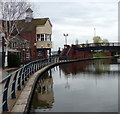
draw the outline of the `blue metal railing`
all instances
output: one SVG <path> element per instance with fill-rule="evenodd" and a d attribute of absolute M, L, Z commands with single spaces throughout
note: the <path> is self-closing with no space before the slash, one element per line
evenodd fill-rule
<path fill-rule="evenodd" d="M 0 80 L 0 84 L 5 87 L 1 90 L 3 91 L 0 91 L 0 96 L 2 99 L 2 103 L 0 105 L 0 109 L 3 111 L 8 111 L 9 109 L 8 104 L 8 100 L 11 99 L 15 99 L 16 97 L 16 91 L 20 91 L 24 85 L 27 80 L 29 79 L 30 75 L 31 75 L 37 71 L 50 63 L 54 63 L 59 61 L 59 58 L 57 57 L 58 58 L 54 57 L 55 58 L 52 57 L 47 59 L 41 60 L 39 60 L 31 62 L 25 65 L 12 73 L 10 73 L 10 74 L 6 76 L 1 79 Z"/>

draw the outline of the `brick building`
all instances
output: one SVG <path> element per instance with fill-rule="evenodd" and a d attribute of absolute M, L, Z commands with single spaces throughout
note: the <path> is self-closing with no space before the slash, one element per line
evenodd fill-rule
<path fill-rule="evenodd" d="M 28 62 L 26 61 L 30 61 L 31 56 L 30 58 L 31 49 L 31 45 L 30 41 L 27 40 L 19 36 L 11 38 L 9 44 L 9 48 L 10 50 L 8 51 L 16 53 L 17 55 L 21 56 L 22 63 L 24 61 Z M 11 51 L 12 50 L 14 51 Z"/>
<path fill-rule="evenodd" d="M 51 42 L 52 29 L 52 25 L 49 18 L 40 18 L 34 19 L 33 16 L 33 12 L 31 8 L 28 8 L 26 11 L 26 15 L 25 19 L 17 20 L 18 22 L 18 30 L 15 30 L 13 33 L 13 37 L 11 37 L 11 41 L 9 47 L 10 48 L 16 50 L 16 49 L 20 51 L 21 53 L 21 57 L 24 61 L 28 60 L 32 61 L 33 60 L 46 58 L 51 55 L 52 41 Z M 4 23 L 4 21 L 2 20 L 0 20 L 0 28 L 3 28 L 2 23 Z M 17 36 L 16 35 L 19 30 L 21 30 Z M 19 46 L 18 45 L 18 44 L 22 46 L 21 47 Z M 22 42 L 22 45 L 19 43 Z M 26 44 L 23 44 L 24 43 Z"/>
<path fill-rule="evenodd" d="M 26 12 L 26 19 L 24 20 L 20 20 L 19 27 L 23 27 L 24 25 L 24 28 L 20 34 L 21 37 L 29 41 L 30 41 L 31 45 L 30 59 L 33 60 L 40 59 L 48 57 L 51 53 L 52 43 L 51 39 L 52 31 L 52 25 L 49 19 L 50 18 L 40 18 L 34 19 L 32 15 L 33 11 L 29 8 L 28 9 Z"/>

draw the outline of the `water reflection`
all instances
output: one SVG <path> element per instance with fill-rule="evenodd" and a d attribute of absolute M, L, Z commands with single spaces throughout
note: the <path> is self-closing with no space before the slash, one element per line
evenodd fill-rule
<path fill-rule="evenodd" d="M 86 67 L 90 64 L 91 64 L 91 61 L 86 61 L 88 62 L 82 61 L 80 62 L 76 62 L 71 64 L 67 64 L 61 65 L 59 67 L 60 71 L 61 69 L 63 73 L 64 72 L 65 75 L 73 74 L 73 75 L 78 73 L 81 72 L 85 71 Z"/>
<path fill-rule="evenodd" d="M 33 99 L 32 100 L 31 108 L 31 112 L 117 112 L 118 110 L 118 64 L 116 60 L 106 59 L 103 60 L 85 61 L 84 61 L 67 64 L 60 65 L 51 69 L 44 74 L 39 80 L 37 84 Z"/>
<path fill-rule="evenodd" d="M 117 64 L 116 59 L 106 59 L 108 60 L 104 59 L 99 59 L 101 60 L 88 61 L 74 62 L 76 63 L 61 65 L 59 67 L 60 71 L 62 70 L 66 76 L 69 75 L 74 76 L 75 74 L 82 73 L 90 73 L 100 75 L 104 73 L 109 73 L 107 74 L 114 73 L 118 73 L 118 62 Z"/>
<path fill-rule="evenodd" d="M 37 83 L 36 88 L 33 99 L 34 99 L 35 102 L 32 102 L 32 110 L 37 109 L 44 109 L 42 108 L 47 109 L 52 108 L 53 102 L 54 104 L 54 100 L 53 85 L 53 80 L 51 72 L 51 70 L 48 72 L 44 73 L 44 74 L 39 80 Z"/>

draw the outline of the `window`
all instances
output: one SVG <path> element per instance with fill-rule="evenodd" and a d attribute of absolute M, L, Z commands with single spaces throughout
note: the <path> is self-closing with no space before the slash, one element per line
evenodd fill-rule
<path fill-rule="evenodd" d="M 51 35 L 50 34 L 46 34 L 45 37 L 45 41 L 51 41 Z"/>
<path fill-rule="evenodd" d="M 40 34 L 37 34 L 37 38 L 36 41 L 40 41 Z"/>
<path fill-rule="evenodd" d="M 41 34 L 40 37 L 41 37 L 41 41 L 44 41 L 44 34 Z"/>
<path fill-rule="evenodd" d="M 44 54 L 43 50 L 38 50 L 37 53 L 38 51 L 37 56 L 40 58 L 44 56 Z"/>
<path fill-rule="evenodd" d="M 47 41 L 47 37 L 45 35 L 45 41 Z"/>
<path fill-rule="evenodd" d="M 47 38 L 51 36 L 47 36 L 44 34 L 37 34 L 36 39 L 36 41 L 48 41 L 49 38 Z"/>
<path fill-rule="evenodd" d="M 26 60 L 30 60 L 30 51 L 26 51 Z"/>
<path fill-rule="evenodd" d="M 12 42 L 12 48 L 15 48 L 16 46 L 16 42 Z"/>
<path fill-rule="evenodd" d="M 37 41 L 44 41 L 44 34 L 37 34 L 36 42 Z"/>

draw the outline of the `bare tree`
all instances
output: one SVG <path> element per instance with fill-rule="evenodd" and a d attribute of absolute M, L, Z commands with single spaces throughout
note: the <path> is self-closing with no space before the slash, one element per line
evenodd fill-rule
<path fill-rule="evenodd" d="M 7 58 L 8 56 L 8 48 L 10 40 L 12 37 L 16 37 L 23 29 L 23 27 L 19 27 L 20 18 L 21 19 L 23 19 L 25 14 L 25 10 L 26 11 L 29 6 L 30 8 L 30 4 L 24 1 L 19 2 L 18 0 L 9 0 L 9 2 L 0 2 L 0 12 L 1 16 L 2 24 L 1 28 L 0 28 L 3 33 L 5 34 L 5 38 L 4 38 L 6 46 L 5 53 L 5 66 L 8 66 Z"/>

